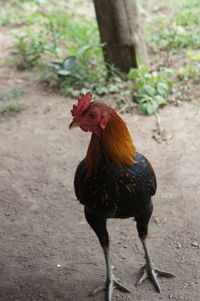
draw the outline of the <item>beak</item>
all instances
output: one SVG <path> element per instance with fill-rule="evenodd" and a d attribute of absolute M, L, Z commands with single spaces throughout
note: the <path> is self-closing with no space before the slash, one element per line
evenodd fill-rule
<path fill-rule="evenodd" d="M 69 126 L 69 129 L 71 129 L 75 128 L 79 126 L 79 123 L 75 121 L 72 121 Z"/>

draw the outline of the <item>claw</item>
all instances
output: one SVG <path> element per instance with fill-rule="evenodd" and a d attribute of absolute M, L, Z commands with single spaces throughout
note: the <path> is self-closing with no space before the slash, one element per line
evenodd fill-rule
<path fill-rule="evenodd" d="M 106 290 L 106 301 L 110 301 L 112 300 L 112 296 L 113 290 L 114 288 L 118 289 L 123 292 L 127 293 L 131 293 L 131 292 L 128 288 L 121 284 L 118 280 L 118 278 L 113 275 L 112 276 L 112 280 L 110 281 L 106 281 L 105 285 L 101 286 L 90 293 L 90 295 L 94 295 L 98 293 L 103 290 Z"/>
<path fill-rule="evenodd" d="M 167 272 L 160 270 L 156 268 L 155 269 L 155 270 L 159 275 L 164 277 L 171 278 L 175 277 L 176 276 L 172 273 Z"/>
<path fill-rule="evenodd" d="M 152 281 L 156 289 L 160 294 L 161 290 L 157 277 L 157 276 L 161 276 L 169 278 L 175 277 L 175 275 L 174 274 L 162 271 L 154 267 L 152 266 L 154 265 L 148 266 L 147 265 L 143 268 L 143 272 L 142 275 L 136 284 L 137 285 L 141 284 L 145 279 L 150 278 Z"/>
<path fill-rule="evenodd" d="M 156 289 L 160 294 L 161 290 L 159 283 L 157 279 L 157 275 L 158 275 L 155 270 L 152 270 L 151 275 L 150 273 L 152 281 Z"/>
<path fill-rule="evenodd" d="M 103 285 L 97 288 L 91 292 L 90 291 L 89 296 L 94 295 L 100 292 L 101 291 L 106 289 L 106 285 Z"/>
<path fill-rule="evenodd" d="M 161 292 L 161 289 L 158 281 L 157 276 L 161 276 L 169 278 L 175 277 L 175 275 L 167 272 L 165 272 L 156 268 L 153 263 L 150 257 L 149 251 L 147 245 L 146 239 L 141 239 L 142 244 L 145 252 L 146 264 L 141 270 L 142 270 L 142 275 L 136 284 L 137 285 L 141 284 L 145 279 L 150 278 L 153 283 L 154 286 L 159 293 Z"/>
<path fill-rule="evenodd" d="M 114 277 L 113 281 L 114 285 L 114 287 L 118 289 L 123 292 L 127 293 L 131 293 L 131 291 L 125 286 L 121 284 L 118 280 L 119 279 Z"/>
<path fill-rule="evenodd" d="M 144 271 L 141 277 L 136 284 L 137 285 L 141 284 L 144 280 L 148 278 L 147 272 L 145 271 Z"/>

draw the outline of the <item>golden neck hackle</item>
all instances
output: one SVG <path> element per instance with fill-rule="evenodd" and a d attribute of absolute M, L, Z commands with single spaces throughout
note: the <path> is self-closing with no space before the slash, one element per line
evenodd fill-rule
<path fill-rule="evenodd" d="M 86 156 L 83 161 L 86 166 L 88 170 L 88 176 L 96 169 L 97 169 L 100 162 L 103 157 L 106 161 L 111 161 L 115 166 L 119 167 L 123 165 L 132 165 L 135 163 L 134 159 L 136 150 L 129 132 L 127 127 L 125 123 L 119 115 L 112 109 L 109 111 L 110 116 L 108 124 L 105 129 L 102 133 L 101 137 L 99 137 L 94 134 L 92 134 L 90 142 Z"/>

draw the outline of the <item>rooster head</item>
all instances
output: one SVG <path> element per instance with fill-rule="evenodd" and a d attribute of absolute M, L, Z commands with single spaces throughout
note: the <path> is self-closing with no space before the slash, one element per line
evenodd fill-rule
<path fill-rule="evenodd" d="M 82 98 L 78 99 L 78 103 L 77 105 L 73 105 L 73 110 L 72 108 L 71 112 L 73 119 L 69 127 L 71 129 L 76 127 L 79 126 L 83 131 L 88 132 L 88 131 L 93 133 L 97 135 L 97 136 L 101 136 L 102 131 L 105 130 L 109 120 L 109 109 L 111 109 L 106 104 L 95 102 L 91 102 L 92 96 L 93 95 L 89 92 L 85 94 L 82 94 Z"/>

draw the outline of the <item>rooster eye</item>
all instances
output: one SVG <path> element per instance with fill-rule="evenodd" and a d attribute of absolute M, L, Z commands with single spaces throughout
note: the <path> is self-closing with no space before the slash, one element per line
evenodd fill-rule
<path fill-rule="evenodd" d="M 94 112 L 91 112 L 89 115 L 89 117 L 90 119 L 94 119 L 96 115 Z"/>

